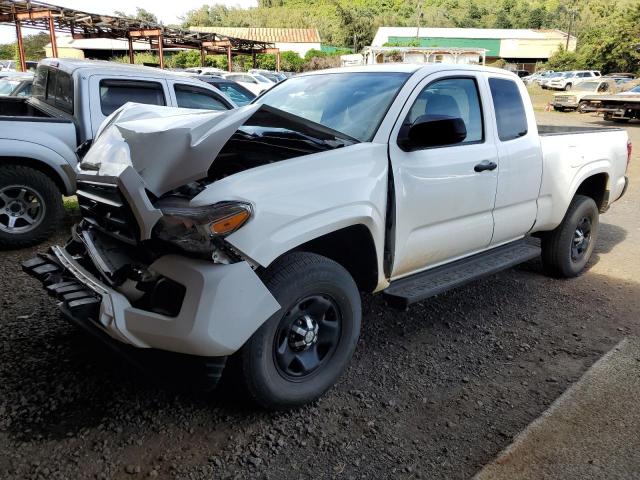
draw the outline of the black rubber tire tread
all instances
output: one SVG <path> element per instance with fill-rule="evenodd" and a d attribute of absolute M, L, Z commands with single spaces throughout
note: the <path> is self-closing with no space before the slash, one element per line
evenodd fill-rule
<path fill-rule="evenodd" d="M 42 196 L 46 205 L 45 215 L 41 223 L 33 231 L 17 234 L 11 234 L 0 231 L 0 249 L 14 249 L 27 247 L 35 245 L 47 239 L 58 228 L 64 213 L 61 191 L 52 179 L 43 172 L 29 167 L 18 165 L 2 165 L 0 169 L 0 186 L 22 183 L 38 191 Z"/>
<path fill-rule="evenodd" d="M 559 278 L 571 278 L 580 274 L 589 260 L 594 248 L 597 237 L 599 218 L 599 213 L 596 203 L 591 197 L 576 195 L 573 199 L 560 225 L 542 238 L 542 261 L 546 271 L 552 276 Z M 576 265 L 571 259 L 570 246 L 573 238 L 577 216 L 581 216 L 591 210 L 592 220 L 591 242 L 585 260 Z"/>
<path fill-rule="evenodd" d="M 305 252 L 292 252 L 275 261 L 262 275 L 262 280 L 283 308 L 272 316 L 256 331 L 239 352 L 238 366 L 243 389 L 247 392 L 253 402 L 268 410 L 281 410 L 299 406 L 315 400 L 319 397 L 335 383 L 347 367 L 355 348 L 359 337 L 361 318 L 361 301 L 359 292 L 355 282 L 348 272 L 337 262 L 316 254 Z M 309 386 L 310 382 L 296 384 L 282 379 L 278 389 L 274 389 L 261 367 L 268 368 L 259 359 L 268 354 L 267 362 L 272 361 L 271 351 L 274 333 L 282 317 L 282 310 L 286 308 L 282 301 L 296 289 L 300 289 L 300 284 L 310 279 L 319 273 L 333 275 L 336 286 L 344 291 L 344 297 L 350 306 L 352 318 L 351 335 L 344 335 L 331 361 L 337 357 L 338 363 L 330 368 L 325 368 L 322 377 L 331 377 L 331 381 L 323 383 L 302 395 L 299 390 L 301 385 Z M 346 315 L 343 311 L 343 329 Z M 322 375 L 316 375 L 315 380 Z M 295 294 L 291 298 L 299 296 Z"/>

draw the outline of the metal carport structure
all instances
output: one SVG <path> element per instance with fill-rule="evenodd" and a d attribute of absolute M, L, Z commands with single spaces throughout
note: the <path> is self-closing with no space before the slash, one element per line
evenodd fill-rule
<path fill-rule="evenodd" d="M 280 53 L 273 43 L 223 36 L 212 32 L 208 33 L 193 32 L 179 28 L 169 27 L 160 24 L 133 19 L 91 13 L 36 1 L 22 0 L 0 0 L 0 24 L 14 24 L 16 32 L 21 70 L 26 71 L 26 63 L 22 33 L 22 26 L 49 32 L 53 57 L 57 57 L 56 32 L 63 32 L 71 35 L 74 39 L 85 38 L 104 38 L 127 39 L 129 43 L 129 55 L 130 63 L 134 63 L 133 40 L 148 40 L 151 50 L 158 50 L 160 67 L 164 69 L 164 48 L 175 48 L 196 49 L 200 51 L 201 66 L 207 53 L 227 54 L 229 72 L 232 68 L 232 55 L 237 54 L 248 54 L 254 56 L 259 53 L 276 54 L 276 70 L 280 69 Z"/>

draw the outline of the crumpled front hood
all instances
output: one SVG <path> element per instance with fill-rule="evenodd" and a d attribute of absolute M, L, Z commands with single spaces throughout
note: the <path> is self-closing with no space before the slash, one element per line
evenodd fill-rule
<path fill-rule="evenodd" d="M 148 190 L 158 196 L 198 179 L 205 177 L 214 160 L 225 144 L 241 125 L 259 109 L 259 105 L 251 105 L 228 111 L 197 110 L 128 103 L 108 117 L 102 127 L 95 142 L 79 166 L 84 171 L 94 171 L 101 175 L 118 177 L 129 165 L 139 174 Z"/>

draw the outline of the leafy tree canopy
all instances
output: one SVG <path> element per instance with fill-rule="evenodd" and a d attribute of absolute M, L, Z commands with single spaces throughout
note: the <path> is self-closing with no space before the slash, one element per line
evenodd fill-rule
<path fill-rule="evenodd" d="M 370 43 L 379 26 L 458 27 L 463 28 L 524 28 L 569 30 L 578 37 L 578 51 L 574 54 L 559 51 L 553 61 L 580 67 L 636 71 L 640 68 L 637 47 L 640 42 L 640 22 L 638 18 L 640 7 L 638 0 L 258 0 L 258 7 L 245 9 L 214 4 L 187 12 L 182 20 L 185 27 L 193 25 L 208 26 L 318 28 L 323 43 L 359 49 Z"/>

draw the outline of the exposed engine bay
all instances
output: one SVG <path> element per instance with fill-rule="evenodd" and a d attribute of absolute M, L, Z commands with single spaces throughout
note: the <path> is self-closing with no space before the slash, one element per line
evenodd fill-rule
<path fill-rule="evenodd" d="M 77 193 L 83 219 L 75 228 L 70 248 L 79 252 L 81 244 L 89 257 L 84 265 L 134 301 L 152 305 L 162 305 L 160 290 L 168 299 L 185 294 L 179 288 L 161 279 L 147 267 L 164 255 L 176 253 L 221 264 L 230 264 L 245 260 L 254 268 L 258 267 L 226 242 L 225 238 L 251 219 L 254 207 L 248 202 L 232 200 L 205 206 L 193 206 L 190 201 L 215 182 L 243 171 L 286 160 L 356 144 L 357 140 L 316 123 L 266 105 L 250 106 L 227 112 L 197 112 L 144 105 L 125 105 L 108 120 L 81 164 Z M 175 300 L 166 305 L 180 305 Z"/>

